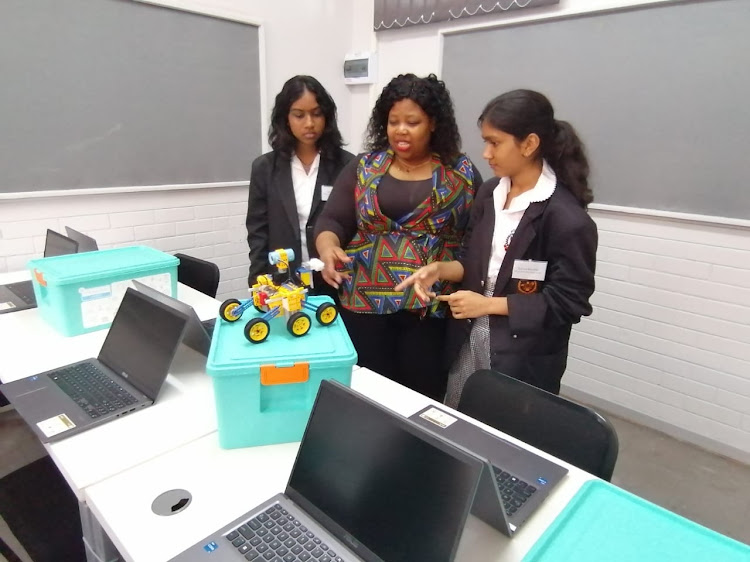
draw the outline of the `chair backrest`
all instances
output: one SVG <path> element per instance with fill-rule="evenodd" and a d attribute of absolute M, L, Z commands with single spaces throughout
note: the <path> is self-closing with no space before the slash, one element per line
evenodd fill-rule
<path fill-rule="evenodd" d="M 179 258 L 180 262 L 178 266 L 178 281 L 199 291 L 213 298 L 217 297 L 216 296 L 220 279 L 220 271 L 217 265 L 208 261 L 181 253 L 176 253 L 175 257 Z"/>
<path fill-rule="evenodd" d="M 616 431 L 609 421 L 592 409 L 492 370 L 478 370 L 469 377 L 462 392 L 457 410 L 559 458 L 607 481 L 611 479 L 617 457 L 619 444 Z"/>

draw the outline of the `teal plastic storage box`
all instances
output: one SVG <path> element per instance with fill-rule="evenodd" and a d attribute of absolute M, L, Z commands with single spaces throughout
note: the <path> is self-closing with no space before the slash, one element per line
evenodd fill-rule
<path fill-rule="evenodd" d="M 606 482 L 594 480 L 585 483 L 524 557 L 523 562 L 746 562 L 750 559 L 750 547 L 698 524 Z"/>
<path fill-rule="evenodd" d="M 217 414 L 219 442 L 221 447 L 226 449 L 297 441 L 301 440 L 321 379 L 334 379 L 343 384 L 350 386 L 352 369 L 357 359 L 356 352 L 340 316 L 328 326 L 321 326 L 313 316 L 311 330 L 302 337 L 293 336 L 286 330 L 286 319 L 282 315 L 269 321 L 270 331 L 267 339 L 260 343 L 252 343 L 246 339 L 243 330 L 248 321 L 262 315 L 251 308 L 236 322 L 230 323 L 217 318 L 206 368 L 213 381 Z M 308 297 L 309 303 L 317 305 L 333 301 L 328 297 Z"/>
<path fill-rule="evenodd" d="M 131 280 L 136 279 L 174 297 L 177 295 L 177 274 L 178 258 L 146 246 L 133 246 L 31 260 L 28 265 L 31 272 L 35 295 L 40 315 L 59 332 L 66 336 L 73 336 L 109 327 Z"/>

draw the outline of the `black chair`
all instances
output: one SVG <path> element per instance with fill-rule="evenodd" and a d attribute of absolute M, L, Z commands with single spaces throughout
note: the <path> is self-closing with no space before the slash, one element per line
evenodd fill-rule
<path fill-rule="evenodd" d="M 607 481 L 611 479 L 618 453 L 618 440 L 616 432 L 610 422 L 592 409 L 492 370 L 478 370 L 469 377 L 464 386 L 457 410 Z"/>
<path fill-rule="evenodd" d="M 20 468 L 0 479 L 0 514 L 17 540 L 35 562 L 58 562 L 62 561 L 85 562 L 86 555 L 82 537 L 82 529 L 77 499 L 50 457 L 46 456 Z M 0 550 L 10 560 L 18 560 L 11 556 Z M 3 543 L 3 548 L 10 550 L 7 544 Z"/>
<path fill-rule="evenodd" d="M 217 265 L 208 261 L 181 253 L 174 254 L 180 261 L 178 268 L 178 281 L 215 299 L 220 279 L 220 271 Z"/>

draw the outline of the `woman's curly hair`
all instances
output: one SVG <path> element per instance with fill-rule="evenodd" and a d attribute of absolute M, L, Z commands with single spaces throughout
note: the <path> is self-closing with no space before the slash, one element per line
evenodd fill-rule
<path fill-rule="evenodd" d="M 396 102 L 406 99 L 410 99 L 419 105 L 426 114 L 433 120 L 435 128 L 430 137 L 430 150 L 438 154 L 443 164 L 452 164 L 460 154 L 461 140 L 455 117 L 453 103 L 445 84 L 433 74 L 420 78 L 413 74 L 402 74 L 392 79 L 381 93 L 373 109 L 368 126 L 366 146 L 369 151 L 382 151 L 388 149 L 387 125 L 390 110 Z"/>

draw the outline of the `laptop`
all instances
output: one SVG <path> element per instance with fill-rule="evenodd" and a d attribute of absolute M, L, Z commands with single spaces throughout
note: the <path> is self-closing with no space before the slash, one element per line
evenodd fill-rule
<path fill-rule="evenodd" d="M 483 483 L 483 491 L 478 494 L 472 513 L 508 536 L 512 536 L 518 528 L 529 518 L 567 473 L 568 469 L 500 437 L 490 433 L 472 423 L 457 417 L 442 409 L 430 405 L 408 418 L 446 440 L 460 446 L 489 461 L 494 484 Z M 495 486 L 501 500 L 502 508 L 499 513 L 493 495 Z"/>
<path fill-rule="evenodd" d="M 176 556 L 171 562 L 223 562 L 249 560 L 331 561 L 448 562 L 453 560 L 485 465 L 478 457 L 437 437 L 408 420 L 335 381 L 323 379 L 284 493 L 278 494 Z"/>
<path fill-rule="evenodd" d="M 44 443 L 57 441 L 153 404 L 162 387 L 186 326 L 187 316 L 136 290 L 128 287 L 97 358 L 91 358 L 26 378 L 0 385 L 0 390 Z"/>
<path fill-rule="evenodd" d="M 32 281 L 28 280 L 2 285 L 0 285 L 0 314 L 35 308 L 37 305 L 33 289 Z M 78 242 L 52 230 L 48 229 L 46 235 L 44 257 L 51 257 L 60 255 L 73 254 L 78 252 Z"/>
<path fill-rule="evenodd" d="M 98 245 L 95 239 L 70 227 L 66 226 L 66 233 L 68 237 L 78 242 L 78 252 L 80 253 L 99 250 Z"/>
<path fill-rule="evenodd" d="M 189 347 L 207 357 L 209 352 L 216 318 L 203 321 L 200 320 L 192 306 L 188 304 L 173 298 L 145 284 L 136 280 L 132 280 L 132 283 L 137 290 L 166 305 L 175 309 L 188 317 L 188 321 L 183 338 L 183 342 Z"/>

